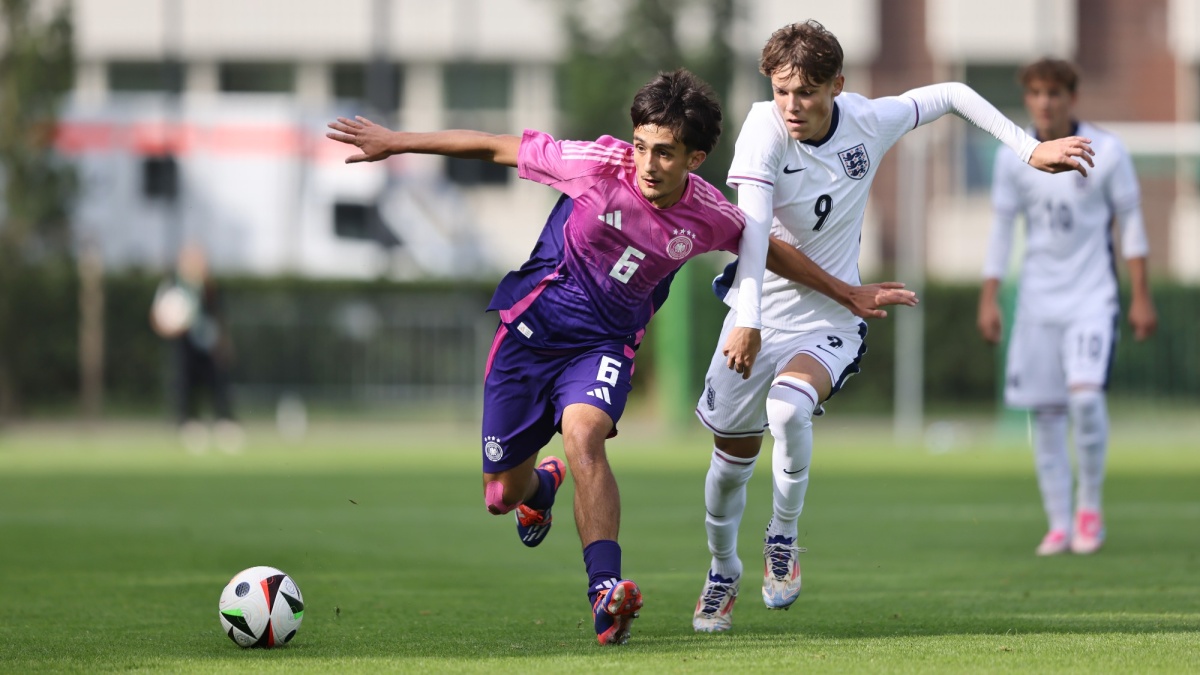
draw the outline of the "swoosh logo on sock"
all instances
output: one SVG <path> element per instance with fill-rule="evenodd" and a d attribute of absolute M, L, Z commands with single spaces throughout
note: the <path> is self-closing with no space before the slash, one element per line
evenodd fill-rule
<path fill-rule="evenodd" d="M 788 475 L 799 473 L 803 471 L 808 468 L 808 464 L 800 469 L 795 471 L 789 471 L 785 469 L 782 471 L 786 474 L 790 474 Z"/>

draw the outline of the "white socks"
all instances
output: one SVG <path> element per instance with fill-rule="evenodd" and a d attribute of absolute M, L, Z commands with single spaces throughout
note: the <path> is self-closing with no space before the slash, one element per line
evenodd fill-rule
<path fill-rule="evenodd" d="M 773 488 L 773 515 L 767 530 L 767 536 L 782 536 L 795 540 L 797 536 L 797 521 L 803 507 L 812 455 L 812 416 L 819 395 L 810 384 L 795 378 L 782 376 L 775 379 L 769 391 L 766 407 L 769 426 L 774 439 L 772 463 Z M 737 533 L 746 502 L 746 486 L 753 472 L 756 459 L 737 458 L 714 448 L 705 486 L 706 521 L 709 549 L 712 555 L 712 571 L 721 577 L 736 578 L 742 574 L 742 564 L 737 555 Z"/>
<path fill-rule="evenodd" d="M 1072 474 L 1067 445 L 1067 411 L 1061 408 L 1038 408 L 1033 413 L 1033 439 L 1034 457 L 1039 485 L 1050 530 L 1070 531 L 1071 519 L 1071 496 Z"/>
<path fill-rule="evenodd" d="M 811 418 L 818 399 L 817 391 L 808 383 L 794 377 L 780 376 L 772 383 L 766 405 L 769 427 L 774 439 L 772 470 L 774 492 L 773 515 L 767 530 L 767 537 L 781 535 L 794 540 L 797 536 L 797 520 L 801 512 L 808 483 L 809 467 L 812 456 L 812 431 Z"/>
<path fill-rule="evenodd" d="M 1108 442 L 1108 423 L 1105 396 L 1101 390 L 1073 390 L 1068 398 L 1079 472 L 1077 502 L 1079 509 L 1099 511 L 1101 506 L 1101 496 L 1104 477 Z"/>
<path fill-rule="evenodd" d="M 757 458 L 741 458 L 730 455 L 714 448 L 712 458 L 705 485 L 706 527 L 709 549 L 713 557 L 711 565 L 714 573 L 720 576 L 735 579 L 741 575 L 743 565 L 737 555 L 737 534 L 746 503 L 746 486 L 753 472 Z"/>
<path fill-rule="evenodd" d="M 1050 529 L 1070 531 L 1072 519 L 1072 469 L 1067 447 L 1068 411 L 1061 408 L 1044 408 L 1034 411 L 1034 452 L 1039 484 Z M 1098 390 L 1089 389 L 1071 391 L 1068 400 L 1069 416 L 1073 432 L 1078 468 L 1077 509 L 1100 511 L 1108 442 L 1108 422 L 1104 392 Z"/>

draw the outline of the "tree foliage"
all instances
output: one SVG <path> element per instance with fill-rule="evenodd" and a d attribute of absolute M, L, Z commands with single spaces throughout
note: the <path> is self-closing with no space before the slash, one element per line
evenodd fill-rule
<path fill-rule="evenodd" d="M 0 21 L 4 32 L 0 54 L 0 168 L 3 172 L 5 211 L 0 231 L 0 246 L 7 262 L 14 262 L 10 256 L 31 254 L 30 247 L 41 251 L 64 252 L 68 242 L 68 214 L 76 186 L 75 174 L 71 166 L 54 155 L 53 146 L 59 108 L 73 81 L 74 67 L 73 32 L 68 3 L 62 3 L 51 17 L 43 18 L 33 8 L 34 0 L 0 0 Z"/>
<path fill-rule="evenodd" d="M 66 258 L 70 243 L 68 217 L 77 184 L 73 167 L 53 153 L 58 113 L 62 99 L 72 86 L 74 69 L 73 34 L 68 2 L 60 3 L 48 18 L 42 11 L 46 5 L 29 0 L 0 0 L 0 174 L 4 200 L 0 215 L 0 421 L 18 410 L 25 391 L 21 371 L 30 367 L 30 346 L 74 340 L 73 332 L 51 335 L 38 323 L 37 311 L 55 300 L 44 295 L 18 295 L 18 289 L 40 289 L 48 279 L 70 273 Z"/>
<path fill-rule="evenodd" d="M 598 31 L 589 24 L 587 12 L 596 5 L 589 0 L 563 0 L 566 4 L 566 29 L 571 47 L 559 70 L 560 106 L 565 116 L 566 135 L 573 138 L 590 139 L 606 134 L 627 139 L 632 132 L 629 111 L 635 91 L 660 72 L 685 67 L 708 82 L 724 103 L 728 98 L 733 75 L 734 57 L 729 36 L 736 9 L 736 0 L 627 0 L 617 24 Z M 709 29 L 700 51 L 686 53 L 678 38 L 679 18 L 686 8 L 707 13 Z M 715 185 L 724 185 L 724 169 L 731 157 L 732 142 L 728 109 L 724 109 L 725 117 L 720 145 L 712 152 L 723 160 L 705 162 L 698 173 Z"/>

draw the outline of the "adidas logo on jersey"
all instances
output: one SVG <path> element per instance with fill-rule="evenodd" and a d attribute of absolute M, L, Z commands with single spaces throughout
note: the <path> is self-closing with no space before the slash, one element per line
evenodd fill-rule
<path fill-rule="evenodd" d="M 621 219 L 621 211 L 617 210 L 600 216 L 598 216 L 598 220 L 613 227 L 618 230 L 622 230 Z"/>
<path fill-rule="evenodd" d="M 611 401 L 608 388 L 606 387 L 600 387 L 586 393 L 588 395 L 602 400 L 606 403 L 611 405 Z"/>

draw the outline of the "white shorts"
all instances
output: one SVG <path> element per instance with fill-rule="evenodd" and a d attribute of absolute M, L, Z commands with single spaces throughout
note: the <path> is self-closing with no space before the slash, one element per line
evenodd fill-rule
<path fill-rule="evenodd" d="M 735 311 L 730 311 L 726 318 L 705 379 L 705 387 L 696 408 L 696 413 L 702 424 L 717 436 L 735 438 L 762 435 L 767 426 L 766 402 L 771 383 L 795 356 L 802 353 L 812 356 L 828 370 L 833 385 L 830 396 L 837 392 L 849 377 L 860 371 L 859 365 L 862 355 L 866 352 L 865 339 L 867 328 L 865 322 L 854 328 L 790 331 L 762 328 L 762 346 L 749 379 L 743 379 L 741 374 L 728 368 L 722 350 L 735 322 Z"/>
<path fill-rule="evenodd" d="M 1008 406 L 1019 408 L 1067 405 L 1070 387 L 1091 386 L 1106 388 L 1117 336 L 1117 316 L 1109 314 L 1065 322 L 1015 321 L 1007 354 L 1005 398 Z"/>

